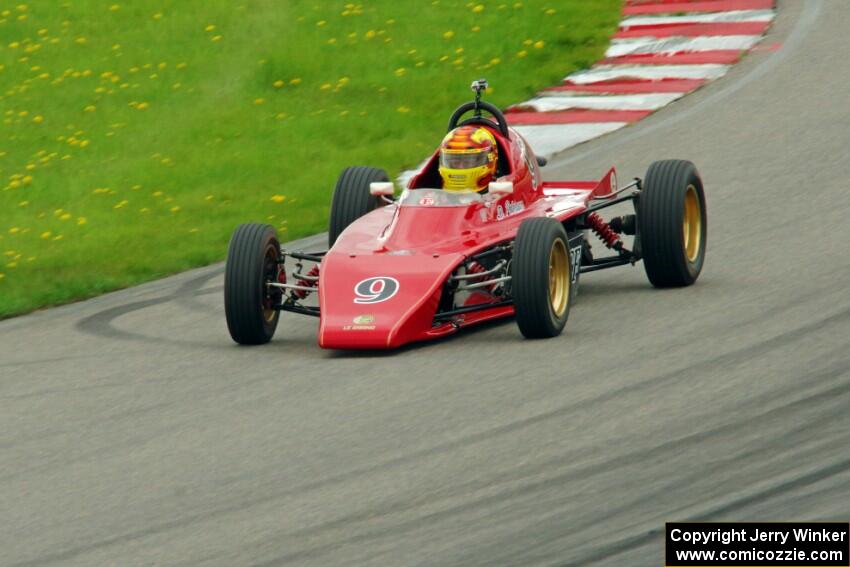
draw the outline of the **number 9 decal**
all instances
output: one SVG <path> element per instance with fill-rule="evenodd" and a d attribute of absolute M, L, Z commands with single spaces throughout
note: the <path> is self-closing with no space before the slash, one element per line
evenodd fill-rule
<path fill-rule="evenodd" d="M 373 277 L 361 281 L 355 286 L 354 291 L 357 296 L 354 300 L 354 303 L 361 304 L 372 304 L 386 301 L 393 297 L 399 290 L 399 282 L 395 278 L 387 277 Z"/>

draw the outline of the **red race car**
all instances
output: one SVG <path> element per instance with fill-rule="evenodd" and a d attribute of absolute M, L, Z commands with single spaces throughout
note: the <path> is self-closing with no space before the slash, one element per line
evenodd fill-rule
<path fill-rule="evenodd" d="M 273 226 L 249 223 L 237 227 L 229 246 L 224 287 L 227 324 L 233 340 L 241 344 L 263 344 L 272 339 L 281 311 L 319 317 L 318 345 L 334 349 L 389 349 L 416 341 L 438 338 L 483 321 L 514 316 L 522 334 L 529 338 L 555 337 L 563 330 L 582 273 L 643 261 L 648 280 L 657 288 L 694 284 L 703 266 L 706 242 L 706 205 L 702 181 L 692 162 L 669 159 L 651 164 L 645 177 L 618 189 L 614 168 L 598 181 L 542 181 L 540 170 L 546 160 L 536 157 L 524 138 L 510 127 L 498 108 L 480 99 L 487 82 L 474 82 L 475 100 L 461 105 L 450 118 L 449 132 L 468 125 L 486 130 L 480 138 L 485 147 L 491 139 L 492 162 L 499 165 L 484 190 L 448 190 L 440 148 L 396 199 L 386 172 L 370 167 L 348 167 L 337 180 L 331 207 L 328 251 L 304 252 L 282 250 Z M 603 221 L 599 210 L 630 200 L 635 212 Z M 594 257 L 588 239 L 591 230 L 611 252 L 604 257 Z M 631 235 L 629 249 L 621 235 Z"/>

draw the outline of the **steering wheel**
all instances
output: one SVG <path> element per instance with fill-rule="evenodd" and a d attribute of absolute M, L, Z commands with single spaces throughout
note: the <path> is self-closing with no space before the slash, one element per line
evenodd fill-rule
<path fill-rule="evenodd" d="M 456 127 L 471 124 L 481 124 L 496 128 L 504 137 L 509 138 L 509 134 L 507 121 L 503 113 L 497 107 L 487 102 L 481 101 L 477 102 L 471 101 L 462 105 L 456 109 L 449 120 L 448 131 L 455 129 Z M 471 110 L 477 110 L 476 116 L 459 122 L 462 116 Z M 496 121 L 480 116 L 480 109 L 485 110 L 494 117 Z"/>

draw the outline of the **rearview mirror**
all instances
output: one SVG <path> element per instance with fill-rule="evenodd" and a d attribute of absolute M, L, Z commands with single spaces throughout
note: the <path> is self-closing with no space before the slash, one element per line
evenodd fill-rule
<path fill-rule="evenodd" d="M 371 196 L 379 196 L 392 197 L 394 193 L 394 186 L 392 182 L 371 182 L 369 187 Z"/>
<path fill-rule="evenodd" d="M 510 181 L 504 181 L 502 182 L 491 182 L 489 185 L 489 191 L 491 194 L 502 195 L 507 195 L 512 194 L 514 190 L 514 184 Z"/>

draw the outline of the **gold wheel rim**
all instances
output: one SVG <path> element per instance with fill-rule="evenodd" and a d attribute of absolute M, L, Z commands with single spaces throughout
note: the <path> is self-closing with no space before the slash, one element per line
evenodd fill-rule
<path fill-rule="evenodd" d="M 550 252 L 549 269 L 549 290 L 550 302 L 553 312 L 557 317 L 561 317 L 566 310 L 568 302 L 570 290 L 569 265 L 565 242 L 559 238 L 553 244 Z"/>
<path fill-rule="evenodd" d="M 702 230 L 702 221 L 701 206 L 695 185 L 689 185 L 686 191 L 684 203 L 683 241 L 686 258 L 690 263 L 694 263 L 697 259 L 701 248 Z"/>

